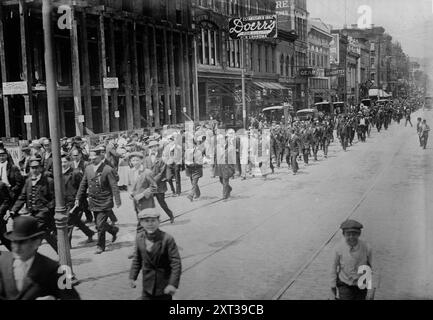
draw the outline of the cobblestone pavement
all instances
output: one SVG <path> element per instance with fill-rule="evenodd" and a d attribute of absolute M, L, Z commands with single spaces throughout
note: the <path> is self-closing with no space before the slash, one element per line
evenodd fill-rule
<path fill-rule="evenodd" d="M 211 179 L 209 169 L 200 181 L 202 188 L 202 199 L 192 203 L 185 197 L 169 197 L 167 202 L 177 217 L 174 226 L 164 222 L 160 228 L 174 236 L 180 249 L 183 267 L 181 285 L 174 299 L 272 299 L 290 279 L 292 284 L 283 295 L 282 299 L 326 299 L 329 291 L 329 253 L 335 242 L 341 239 L 340 231 L 330 240 L 341 222 L 349 216 L 359 219 L 366 227 L 363 236 L 373 245 L 375 265 L 380 272 L 380 284 L 376 294 L 376 299 L 425 298 L 430 297 L 430 276 L 427 271 L 431 265 L 430 249 L 432 220 L 428 214 L 433 202 L 425 193 L 432 185 L 432 149 L 422 150 L 418 147 L 415 129 L 393 124 L 390 129 L 379 134 L 374 130 L 366 143 L 356 143 L 344 153 L 336 142 L 331 145 L 328 160 L 321 157 L 306 167 L 302 165 L 298 176 L 289 175 L 286 166 L 279 169 L 265 181 L 263 178 L 251 178 L 246 181 L 232 179 L 233 197 L 230 201 L 220 201 L 222 188 L 217 179 Z M 128 288 L 128 274 L 131 262 L 127 257 L 132 248 L 136 225 L 136 219 L 127 193 L 122 193 L 123 206 L 115 212 L 119 219 L 120 235 L 116 243 L 108 245 L 106 253 L 94 255 L 95 245 L 84 245 L 85 237 L 75 230 L 72 253 L 74 272 L 82 282 L 77 288 L 83 299 L 136 299 L 140 294 L 141 287 L 139 278 L 137 289 Z M 55 254 L 44 244 L 40 251 L 54 258 Z M 189 181 L 184 179 L 182 189 L 189 192 Z M 317 257 L 307 265 L 313 255 Z"/>

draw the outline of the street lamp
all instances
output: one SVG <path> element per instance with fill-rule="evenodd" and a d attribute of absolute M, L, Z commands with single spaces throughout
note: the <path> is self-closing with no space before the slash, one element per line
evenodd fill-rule
<path fill-rule="evenodd" d="M 53 173 L 55 189 L 55 217 L 58 241 L 58 252 L 60 265 L 69 267 L 71 272 L 68 276 L 72 276 L 72 266 L 69 243 L 67 231 L 67 225 L 68 217 L 66 211 L 64 197 L 64 188 L 61 165 L 60 152 L 59 118 L 57 99 L 57 91 L 53 60 L 52 32 L 51 27 L 51 15 L 52 7 L 51 0 L 42 0 L 42 14 L 45 52 L 44 57 L 45 62 L 46 80 L 47 99 L 49 120 L 49 128 L 52 145 L 53 169 Z"/>

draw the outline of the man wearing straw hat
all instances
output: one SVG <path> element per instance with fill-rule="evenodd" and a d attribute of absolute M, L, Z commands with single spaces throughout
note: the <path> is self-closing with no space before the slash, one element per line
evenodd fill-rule
<path fill-rule="evenodd" d="M 36 218 L 29 216 L 22 216 L 15 219 L 13 225 L 13 231 L 6 233 L 5 236 L 11 242 L 12 252 L 3 252 L 0 256 L 0 300 L 51 300 L 60 299 L 69 300 L 80 299 L 79 295 L 70 282 L 68 286 L 68 277 L 63 282 L 60 277 L 64 276 L 59 270 L 60 267 L 58 263 L 42 255 L 37 252 L 45 232 L 38 227 L 38 222 Z"/>

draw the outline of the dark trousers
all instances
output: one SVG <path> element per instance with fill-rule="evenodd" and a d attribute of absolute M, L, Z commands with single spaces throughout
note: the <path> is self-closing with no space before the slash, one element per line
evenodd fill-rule
<path fill-rule="evenodd" d="M 304 148 L 303 151 L 303 159 L 305 164 L 308 164 L 309 162 L 309 158 L 310 148 Z"/>
<path fill-rule="evenodd" d="M 291 165 L 291 154 L 290 149 L 286 148 L 286 162 L 289 168 Z"/>
<path fill-rule="evenodd" d="M 98 236 L 97 246 L 103 250 L 105 250 L 105 248 L 106 232 L 107 232 L 113 235 L 118 231 L 118 228 L 111 225 L 107 223 L 108 218 L 111 211 L 113 210 L 106 210 L 104 211 L 94 212 L 95 219 Z"/>
<path fill-rule="evenodd" d="M 330 141 L 326 139 L 323 139 L 321 143 L 321 147 L 324 153 L 324 155 L 326 158 L 328 154 L 328 150 L 330 142 Z"/>
<path fill-rule="evenodd" d="M 412 128 L 413 126 L 411 122 L 411 118 L 406 118 L 405 127 L 406 127 L 409 122 L 411 126 Z"/>
<path fill-rule="evenodd" d="M 181 193 L 181 174 L 180 176 L 181 169 L 181 165 L 171 165 L 173 166 L 171 169 L 174 175 L 175 182 L 176 184 L 176 188 L 175 188 L 173 183 L 173 179 L 168 179 L 168 182 L 170 186 L 172 192 L 178 195 L 182 194 Z"/>
<path fill-rule="evenodd" d="M 174 216 L 171 210 L 169 209 L 167 204 L 165 200 L 165 193 L 155 193 L 154 195 L 156 198 L 160 206 L 169 217 L 170 219 L 174 219 Z"/>
<path fill-rule="evenodd" d="M 337 285 L 339 296 L 339 300 L 366 300 L 367 293 L 367 289 L 361 289 L 357 286 L 350 286 L 340 281 L 338 281 Z"/>
<path fill-rule="evenodd" d="M 296 172 L 300 169 L 299 168 L 297 161 L 298 153 L 296 152 L 291 152 L 290 154 L 291 164 L 293 172 L 294 173 L 298 173 Z"/>
<path fill-rule="evenodd" d="M 426 148 L 428 140 L 428 135 L 426 135 L 424 134 L 421 138 L 421 147 L 422 145 L 423 149 L 427 149 Z"/>
<path fill-rule="evenodd" d="M 58 251 L 57 242 L 56 227 L 54 219 L 54 215 L 52 212 L 48 211 L 34 211 L 30 214 L 37 219 L 38 229 L 46 232 L 44 238 L 47 242 L 56 252 L 57 253 Z"/>
<path fill-rule="evenodd" d="M 11 241 L 5 238 L 4 235 L 6 233 L 7 229 L 7 222 L 3 220 L 3 216 L 0 216 L 0 243 L 6 247 L 10 252 L 11 250 Z"/>
<path fill-rule="evenodd" d="M 172 296 L 170 295 L 153 296 L 146 292 L 143 292 L 141 299 L 142 300 L 172 300 Z"/>
<path fill-rule="evenodd" d="M 94 232 L 81 221 L 81 219 L 83 212 L 78 211 L 80 212 L 69 213 L 68 220 L 68 234 L 69 242 L 71 243 L 73 231 L 74 227 L 76 227 L 83 232 L 86 236 L 90 238 L 94 235 Z M 68 213 L 70 209 L 71 208 L 68 208 Z"/>
<path fill-rule="evenodd" d="M 232 188 L 229 184 L 229 178 L 219 177 L 220 183 L 222 184 L 223 188 L 223 199 L 226 199 L 230 197 L 230 194 L 232 190 Z"/>
<path fill-rule="evenodd" d="M 191 191 L 188 197 L 195 198 L 193 197 L 198 198 L 201 196 L 201 192 L 199 187 L 198 185 L 199 177 L 194 177 L 190 176 L 190 179 L 192 187 Z"/>
<path fill-rule="evenodd" d="M 318 159 L 317 156 L 319 148 L 319 143 L 314 143 L 312 147 L 313 155 L 315 161 L 319 160 Z"/>

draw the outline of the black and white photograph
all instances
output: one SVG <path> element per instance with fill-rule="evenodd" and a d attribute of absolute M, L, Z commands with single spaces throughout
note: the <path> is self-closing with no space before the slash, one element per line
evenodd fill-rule
<path fill-rule="evenodd" d="M 199 318 L 222 315 L 264 318 L 270 310 L 265 301 L 375 300 L 433 300 L 433 148 L 428 136 L 433 122 L 433 0 L 0 0 L 0 300 L 166 300 L 165 316 Z M 202 308 L 196 301 L 221 301 Z"/>

